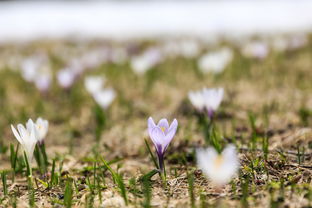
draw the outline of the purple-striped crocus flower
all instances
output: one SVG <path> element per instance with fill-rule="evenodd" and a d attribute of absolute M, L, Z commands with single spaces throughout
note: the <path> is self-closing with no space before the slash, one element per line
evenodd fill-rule
<path fill-rule="evenodd" d="M 164 170 L 164 154 L 167 148 L 174 136 L 175 136 L 178 125 L 178 123 L 176 119 L 175 118 L 169 127 L 169 125 L 168 120 L 164 118 L 159 121 L 157 126 L 152 118 L 153 117 L 149 117 L 148 122 L 148 129 L 149 135 L 155 146 L 158 158 L 160 171 L 163 172 Z"/>

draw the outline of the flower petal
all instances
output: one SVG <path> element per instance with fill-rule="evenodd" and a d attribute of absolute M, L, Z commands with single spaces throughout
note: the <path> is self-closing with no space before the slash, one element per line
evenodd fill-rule
<path fill-rule="evenodd" d="M 159 127 L 163 130 L 166 135 L 169 128 L 169 124 L 167 120 L 167 119 L 164 118 L 160 120 L 157 125 Z"/>
<path fill-rule="evenodd" d="M 23 142 L 18 132 L 12 124 L 11 127 L 11 128 L 14 135 L 18 141 L 18 142 L 22 144 Z"/>
<path fill-rule="evenodd" d="M 164 132 L 158 127 L 157 126 L 155 127 L 151 130 L 150 136 L 158 152 L 163 152 L 164 148 L 166 143 L 165 136 Z"/>
<path fill-rule="evenodd" d="M 18 124 L 17 127 L 18 131 L 20 135 L 20 137 L 22 140 L 22 141 L 26 140 L 24 139 L 29 136 L 29 135 L 26 129 L 25 128 L 22 124 Z"/>
<path fill-rule="evenodd" d="M 174 136 L 175 136 L 178 125 L 178 123 L 176 119 L 174 119 L 169 128 L 165 137 L 165 150 L 170 143 Z"/>
<path fill-rule="evenodd" d="M 147 122 L 148 126 L 148 131 L 151 138 L 151 131 L 152 131 L 155 126 L 156 128 L 156 123 L 155 125 L 154 121 L 152 117 L 149 117 Z"/>

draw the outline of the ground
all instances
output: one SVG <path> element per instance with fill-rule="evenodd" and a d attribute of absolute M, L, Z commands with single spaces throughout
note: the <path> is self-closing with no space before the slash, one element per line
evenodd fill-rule
<path fill-rule="evenodd" d="M 24 207 L 33 205 L 39 207 L 125 207 L 127 202 L 128 207 L 286 207 L 312 207 L 312 187 L 311 182 L 312 164 L 312 72 L 312 39 L 304 47 L 290 51 L 272 52 L 263 60 L 242 57 L 237 45 L 224 41 L 223 45 L 231 47 L 234 51 L 234 59 L 221 74 L 203 74 L 197 69 L 196 58 L 170 57 L 143 75 L 137 75 L 132 71 L 128 62 L 117 64 L 110 62 L 102 64 L 78 77 L 72 88 L 64 90 L 59 87 L 54 78 L 51 89 L 41 94 L 34 85 L 23 80 L 18 70 L 21 57 L 25 57 L 38 52 L 48 55 L 53 73 L 65 66 L 68 57 L 90 50 L 100 45 L 112 47 L 127 43 L 112 43 L 103 40 L 85 41 L 45 40 L 16 44 L 10 43 L 1 45 L 0 58 L 0 133 L 0 169 L 2 173 L 2 184 L 0 188 L 0 199 L 1 207 Z M 240 162 L 240 171 L 229 184 L 220 189 L 216 190 L 197 167 L 194 152 L 195 148 L 205 146 L 205 141 L 194 110 L 187 98 L 189 90 L 198 90 L 204 87 L 224 87 L 225 97 L 214 121 L 223 144 L 233 143 L 237 146 Z M 35 161 L 32 161 L 33 171 L 32 186 L 27 182 L 26 171 L 20 151 L 15 172 L 12 168 L 10 145 L 16 149 L 18 143 L 11 131 L 10 124 L 25 123 L 29 117 L 35 119 L 39 116 L 49 120 L 49 131 L 45 143 L 49 164 L 45 173 L 40 172 Z M 145 144 L 145 138 L 154 153 L 147 131 L 147 120 L 150 115 L 156 120 L 166 117 L 171 121 L 175 118 L 179 121 L 178 130 L 166 153 L 167 179 L 164 183 L 157 173 L 149 179 L 143 180 L 143 176 L 155 168 Z M 117 97 L 109 108 L 105 110 L 106 124 L 99 141 L 95 140 L 96 118 L 96 104 L 83 86 L 83 78 L 91 73 L 106 76 L 106 85 L 115 88 Z M 136 46 L 138 51 L 158 43 L 153 41 L 135 41 L 127 44 Z M 266 138 L 268 138 L 268 154 L 264 151 Z M 250 122 L 250 117 L 254 118 L 254 123 Z M 208 46 L 202 51 L 212 49 Z M 53 160 L 56 166 L 53 171 Z"/>

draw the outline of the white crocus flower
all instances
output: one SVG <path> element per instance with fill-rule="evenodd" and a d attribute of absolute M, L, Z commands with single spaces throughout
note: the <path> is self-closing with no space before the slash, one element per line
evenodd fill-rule
<path fill-rule="evenodd" d="M 193 106 L 199 111 L 203 111 L 205 106 L 204 96 L 203 95 L 202 91 L 191 91 L 188 93 L 188 97 Z"/>
<path fill-rule="evenodd" d="M 305 46 L 308 42 L 308 39 L 306 35 L 304 34 L 298 34 L 294 35 L 290 38 L 289 43 L 289 49 L 291 50 L 298 49 Z"/>
<path fill-rule="evenodd" d="M 102 87 L 103 88 L 105 81 L 105 79 L 101 76 L 89 76 L 85 78 L 84 83 L 86 90 L 91 94 L 93 94 L 97 92 L 101 91 Z"/>
<path fill-rule="evenodd" d="M 42 74 L 38 74 L 36 79 L 34 81 L 36 88 L 42 92 L 46 92 L 50 87 L 52 80 L 52 75 L 49 73 L 40 73 Z"/>
<path fill-rule="evenodd" d="M 102 89 L 102 90 L 95 93 L 93 95 L 94 100 L 96 101 L 98 105 L 99 105 L 104 109 L 108 108 L 111 103 L 112 103 L 116 96 L 116 95 L 115 91 L 111 88 L 106 88 L 108 89 Z"/>
<path fill-rule="evenodd" d="M 208 114 L 209 117 L 212 117 L 215 111 L 217 110 L 221 103 L 224 95 L 224 91 L 223 88 L 213 88 L 207 89 L 209 88 L 203 88 L 202 90 L 193 92 L 194 91 L 189 92 L 188 96 L 190 101 L 195 108 L 199 111 L 203 111 L 206 110 Z"/>
<path fill-rule="evenodd" d="M 40 116 L 36 121 L 35 125 L 38 135 L 38 137 L 37 138 L 39 143 L 42 143 L 47 134 L 49 125 L 48 121 L 43 119 Z"/>
<path fill-rule="evenodd" d="M 39 63 L 36 59 L 32 57 L 33 58 L 28 58 L 22 61 L 21 66 L 21 74 L 24 80 L 31 82 L 35 80 L 36 79 L 36 75 L 39 67 Z"/>
<path fill-rule="evenodd" d="M 190 40 L 192 39 L 188 40 L 185 40 L 180 42 L 180 52 L 183 57 L 188 58 L 192 58 L 197 57 L 200 51 L 200 47 L 198 43 L 194 40 Z"/>
<path fill-rule="evenodd" d="M 266 58 L 269 52 L 269 50 L 268 46 L 265 42 L 261 41 L 252 41 L 254 42 L 250 42 L 243 47 L 242 50 L 242 54 L 246 57 L 251 58 L 262 59 Z"/>
<path fill-rule="evenodd" d="M 67 68 L 60 70 L 57 74 L 57 80 L 59 84 L 62 88 L 66 88 L 66 89 L 71 87 L 73 84 L 75 80 L 76 76 L 75 72 L 69 68 Z"/>
<path fill-rule="evenodd" d="M 14 135 L 18 141 L 21 145 L 26 154 L 29 163 L 30 165 L 33 157 L 33 155 L 34 149 L 37 142 L 37 140 L 38 134 L 37 134 L 34 122 L 30 119 L 29 119 L 26 125 L 26 129 L 22 124 L 18 124 L 17 127 L 17 131 L 13 125 L 11 125 L 11 128 Z"/>
<path fill-rule="evenodd" d="M 213 73 L 221 73 L 230 62 L 232 61 L 233 57 L 233 53 L 231 49 L 227 48 L 221 48 L 220 50 L 207 53 L 202 56 L 198 61 L 198 66 L 200 70 L 204 73 L 212 72 Z"/>
<path fill-rule="evenodd" d="M 149 48 L 151 49 L 147 49 L 143 54 L 136 56 L 131 59 L 131 67 L 135 73 L 139 75 L 143 74 L 147 71 L 151 69 L 162 61 L 162 56 L 160 50 L 157 48 Z"/>
<path fill-rule="evenodd" d="M 218 154 L 214 148 L 200 149 L 196 150 L 197 161 L 197 165 L 203 172 L 211 181 L 215 186 L 220 187 L 228 183 L 233 177 L 237 173 L 239 166 L 239 160 L 237 155 L 235 145 L 228 145 L 221 154 Z"/>

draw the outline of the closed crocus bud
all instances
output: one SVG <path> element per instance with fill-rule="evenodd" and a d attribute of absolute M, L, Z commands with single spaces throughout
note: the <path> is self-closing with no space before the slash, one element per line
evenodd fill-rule
<path fill-rule="evenodd" d="M 229 182 L 234 177 L 237 172 L 239 168 L 239 160 L 237 154 L 236 149 L 234 145 L 228 145 L 220 155 L 214 148 L 201 149 L 197 149 L 196 154 L 197 160 L 197 164 L 198 168 L 202 170 L 205 176 L 207 176 L 213 184 L 217 187 L 221 187 Z"/>

